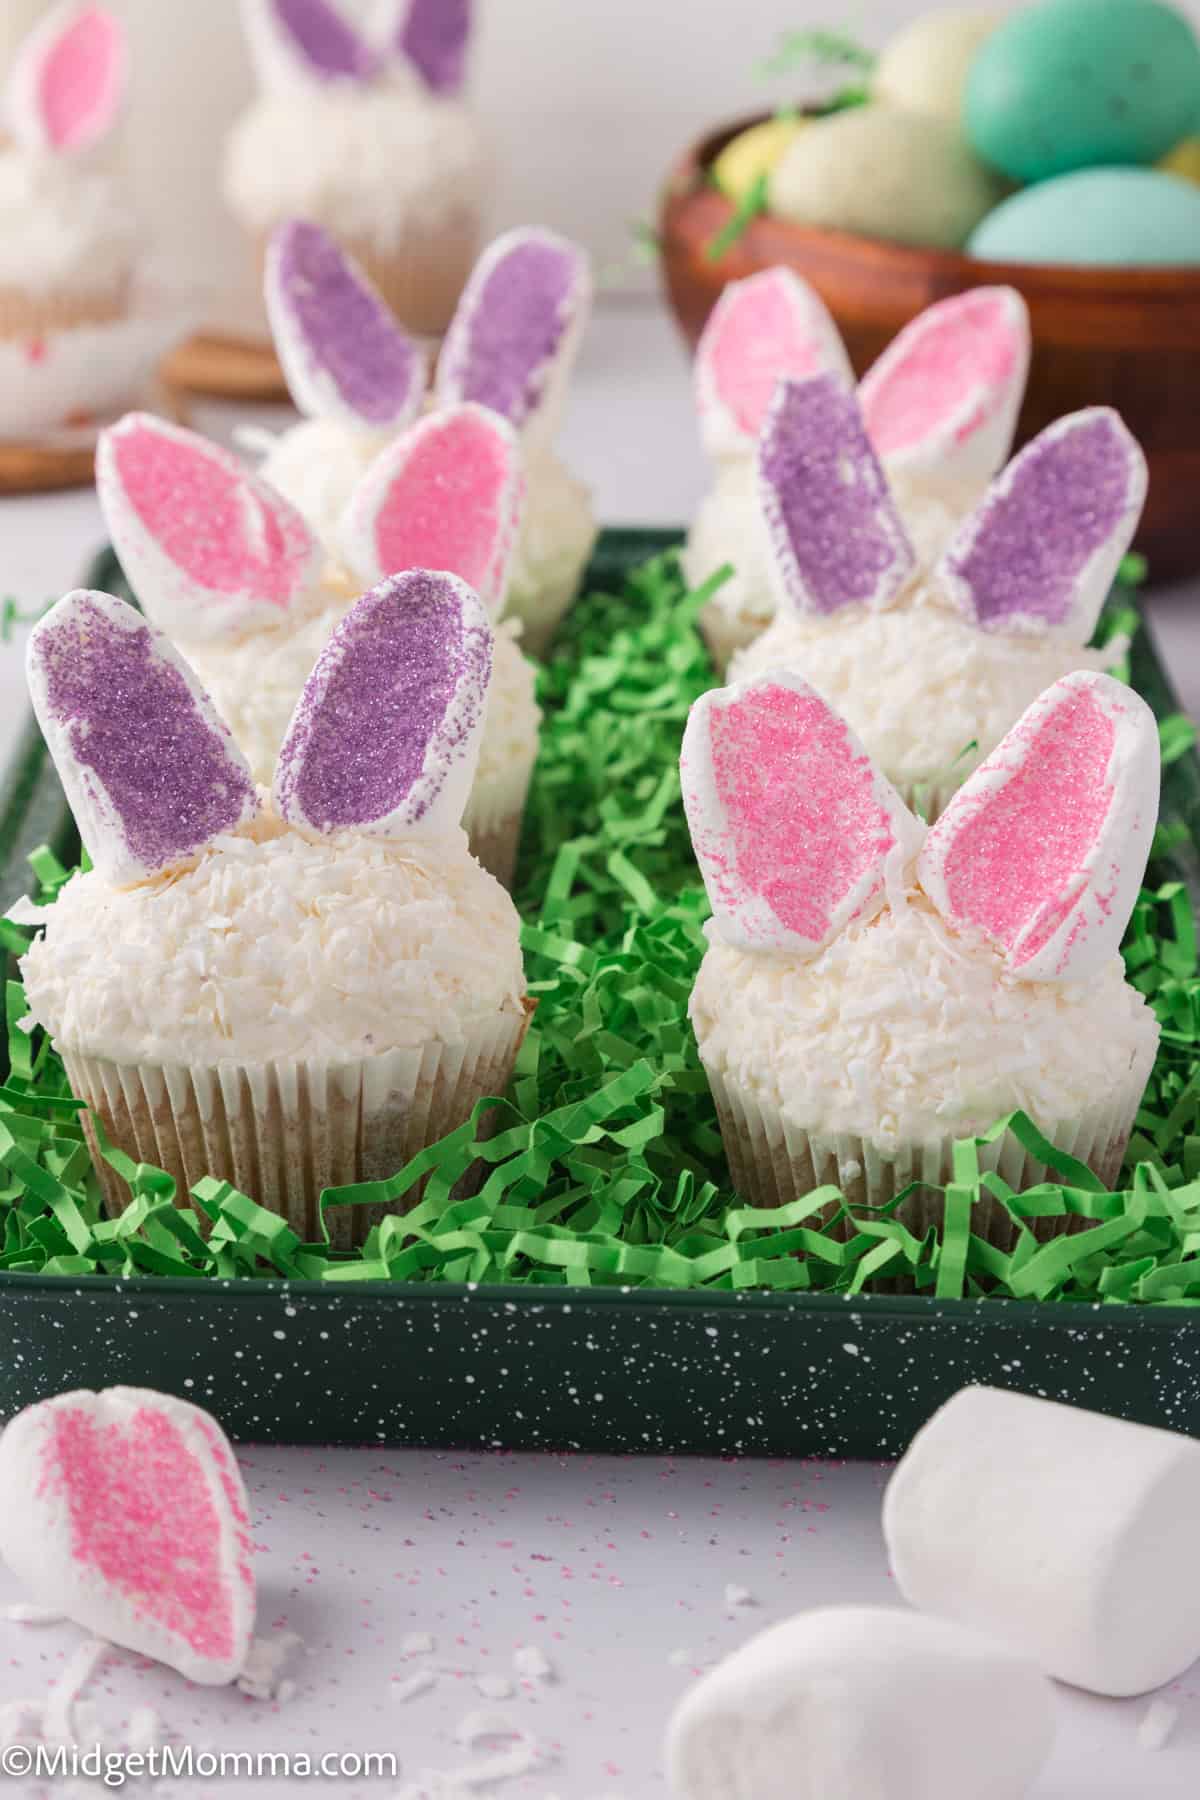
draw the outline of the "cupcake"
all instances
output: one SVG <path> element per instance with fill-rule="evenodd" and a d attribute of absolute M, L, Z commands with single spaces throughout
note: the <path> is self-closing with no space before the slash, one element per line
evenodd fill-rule
<path fill-rule="evenodd" d="M 289 503 L 231 455 L 198 435 L 142 414 L 131 414 L 102 435 L 97 456 L 98 490 L 112 540 L 140 605 L 183 652 L 210 694 L 260 784 L 268 784 L 308 672 L 362 588 L 411 567 L 442 568 L 468 582 L 494 614 L 502 605 L 522 499 L 519 445 L 510 427 L 499 418 L 468 404 L 431 416 L 397 437 L 369 468 L 348 509 L 340 559 L 333 562 Z M 511 880 L 538 734 L 534 671 L 510 631 L 502 626 L 495 635 L 494 667 L 479 758 L 463 821 L 476 856 L 502 881 Z"/>
<path fill-rule="evenodd" d="M 245 28 L 261 92 L 235 126 L 227 147 L 223 184 L 229 208 L 262 252 L 273 229 L 284 220 L 304 216 L 336 233 L 404 324 L 421 334 L 440 335 L 449 321 L 477 251 L 486 185 L 486 153 L 463 91 L 471 18 L 470 0 L 410 0 L 391 10 L 391 36 L 379 43 L 360 33 L 328 0 L 242 0 Z"/>
<path fill-rule="evenodd" d="M 481 1097 L 503 1093 L 528 1022 L 517 915 L 506 893 L 471 857 L 457 821 L 470 785 L 490 675 L 492 633 L 480 600 L 455 576 L 413 570 L 373 588 L 348 614 L 321 655 L 296 708 L 269 796 L 262 792 L 208 697 L 171 643 L 125 602 L 92 591 L 68 594 L 34 628 L 27 653 L 32 700 L 93 865 L 69 880 L 21 965 L 30 1009 L 61 1052 L 95 1154 L 95 1120 L 114 1146 L 173 1175 L 181 1195 L 206 1174 L 227 1180 L 282 1217 L 303 1240 L 319 1238 L 321 1190 L 393 1175 L 415 1154 L 467 1120 Z M 127 1188 L 98 1153 L 94 1160 L 111 1210 L 128 1204 Z M 348 1244 L 365 1229 L 365 1207 L 356 1228 L 343 1210 L 328 1215 L 336 1243 Z"/>
<path fill-rule="evenodd" d="M 1116 1179 L 1159 1039 L 1152 1009 L 1126 981 L 1119 946 L 1147 860 L 1158 809 L 1158 738 L 1154 717 L 1138 695 L 1102 673 L 1076 672 L 1055 683 L 1025 713 L 931 829 L 919 823 L 874 765 L 856 735 L 797 673 L 779 671 L 709 693 L 691 710 L 681 760 L 686 816 L 714 915 L 689 1009 L 738 1194 L 757 1205 L 784 1204 L 834 1182 L 854 1205 L 880 1206 L 915 1181 L 941 1185 L 952 1177 L 952 1147 L 1022 1109 L 1054 1143 L 1111 1183 Z M 1044 1179 L 1044 1170 L 1008 1130 L 980 1148 L 980 1162 L 1018 1190 Z M 1002 1206 L 981 1202 L 971 1230 L 1003 1244 L 1012 1230 Z M 917 1233 L 936 1221 L 920 1191 L 904 1201 L 899 1216 Z"/>
<path fill-rule="evenodd" d="M 21 46 L 5 95 L 6 136 L 0 148 L 0 244 L 7 244 L 0 273 L 0 339 L 41 338 L 47 334 L 123 320 L 130 309 L 140 239 L 128 200 L 113 175 L 106 154 L 123 106 L 126 80 L 126 40 L 120 23 L 100 6 L 83 3 L 57 7 Z"/>
<path fill-rule="evenodd" d="M 734 653 L 753 641 L 776 616 L 776 592 L 758 502 L 755 450 L 778 379 L 828 374 L 848 389 L 854 376 L 835 324 L 813 288 L 790 270 L 778 267 L 726 287 L 698 344 L 695 366 L 696 399 L 703 442 L 716 467 L 716 483 L 699 508 L 684 551 L 685 574 L 697 587 L 727 563 L 734 569 L 703 612 L 701 626 L 718 672 L 723 675 Z M 930 306 L 905 328 L 863 379 L 858 393 L 869 436 L 889 476 L 906 530 L 924 567 L 935 562 L 961 516 L 975 504 L 1010 449 L 1028 369 L 1030 346 L 1027 309 L 1015 289 L 982 287 Z"/>
<path fill-rule="evenodd" d="M 1147 481 L 1145 458 L 1115 411 L 1091 408 L 1055 422 L 1018 455 L 959 526 L 936 564 L 926 573 L 868 436 L 854 393 L 828 375 L 779 383 L 758 443 L 760 501 L 779 607 L 774 623 L 730 662 L 735 682 L 781 666 L 801 673 L 855 730 L 884 774 L 910 804 L 932 820 L 972 769 L 992 752 L 1025 708 L 1053 681 L 1073 670 L 1109 668 L 1127 647 L 1123 640 L 1097 651 L 1085 648 L 1141 512 Z"/>
<path fill-rule="evenodd" d="M 261 473 L 300 510 L 327 543 L 336 544 L 344 508 L 367 467 L 424 404 L 445 408 L 473 401 L 506 419 L 520 435 L 525 455 L 527 501 L 510 579 L 505 614 L 522 622 L 524 647 L 541 657 L 575 594 L 595 541 L 596 527 L 587 490 L 567 470 L 552 447 L 570 374 L 591 303 L 587 258 L 577 246 L 538 227 L 511 231 L 491 245 L 474 271 L 442 348 L 434 397 L 426 399 L 424 356 L 393 322 L 367 277 L 320 226 L 296 219 L 277 228 L 268 250 L 265 292 L 276 347 L 302 422 L 270 443 Z"/>

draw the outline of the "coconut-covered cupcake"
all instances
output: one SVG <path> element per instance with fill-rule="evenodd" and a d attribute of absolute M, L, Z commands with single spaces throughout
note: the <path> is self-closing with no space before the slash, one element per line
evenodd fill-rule
<path fill-rule="evenodd" d="M 323 651 L 298 703 L 268 801 L 189 667 L 165 638 L 124 602 L 93 591 L 69 594 L 34 628 L 27 653 L 31 696 L 94 867 L 67 883 L 22 965 L 29 1007 L 61 1051 L 73 1089 L 119 1148 L 174 1175 L 183 1193 L 206 1173 L 231 1181 L 312 1241 L 320 1232 L 317 1202 L 323 1188 L 392 1175 L 420 1150 L 465 1121 L 480 1097 L 504 1092 L 527 1022 L 518 919 L 505 891 L 472 859 L 457 821 L 470 786 L 486 703 L 493 636 L 482 604 L 461 580 L 415 570 L 383 583 L 360 600 Z M 128 1202 L 124 1185 L 99 1155 L 96 1166 L 111 1207 Z M 356 1234 L 345 1212 L 329 1220 L 341 1243 Z"/>
<path fill-rule="evenodd" d="M 330 0 L 243 0 L 244 26 L 262 91 L 234 128 L 227 148 L 224 181 L 228 206 L 261 250 L 279 222 L 301 216 L 326 226 L 346 245 L 404 324 L 422 334 L 438 335 L 446 328 L 477 251 L 487 184 L 485 152 L 475 120 L 463 97 L 471 24 L 472 0 L 406 0 L 391 10 L 392 29 L 382 42 L 360 33 Z"/>
<path fill-rule="evenodd" d="M 367 466 L 423 406 L 482 405 L 510 422 L 522 440 L 527 495 L 505 606 L 506 616 L 522 620 L 524 645 L 533 655 L 543 656 L 574 595 L 597 535 L 588 492 L 569 472 L 551 447 L 592 297 L 587 257 L 578 246 L 539 228 L 520 228 L 494 241 L 477 265 L 454 317 L 439 359 L 435 394 L 426 396 L 424 355 L 395 325 L 364 273 L 328 234 L 308 221 L 290 221 L 274 232 L 268 252 L 265 291 L 275 344 L 303 422 L 274 440 L 262 465 L 262 474 L 294 503 L 328 544 L 337 544 L 344 509 Z"/>
<path fill-rule="evenodd" d="M 1050 1139 L 1110 1183 L 1116 1178 L 1158 1043 L 1158 1022 L 1125 977 L 1119 946 L 1147 860 L 1158 809 L 1158 737 L 1154 718 L 1139 696 L 1101 673 L 1072 673 L 1041 695 L 930 829 L 909 813 L 846 724 L 799 675 L 781 671 L 708 693 L 692 708 L 681 759 L 685 809 L 714 915 L 690 1010 L 738 1193 L 757 1204 L 787 1203 L 833 1181 L 856 1203 L 881 1204 L 916 1179 L 940 1185 L 951 1177 L 951 1145 L 1022 1109 Z M 1043 1170 L 1008 1132 L 979 1155 L 1018 1190 L 1043 1178 Z M 973 1231 L 1006 1233 L 1006 1214 L 983 1206 Z M 919 1230 L 928 1223 L 919 1194 L 903 1214 Z"/>
<path fill-rule="evenodd" d="M 340 561 L 332 561 L 288 502 L 231 455 L 200 436 L 145 415 L 131 414 L 102 436 L 97 457 L 98 488 L 113 544 L 142 607 L 182 650 L 208 690 L 260 783 L 268 784 L 298 698 L 318 655 L 362 588 L 408 568 L 441 568 L 466 580 L 494 615 L 502 605 L 522 501 L 520 450 L 510 426 L 477 406 L 460 406 L 432 415 L 396 438 L 369 468 L 348 508 Z M 496 633 L 493 672 L 478 766 L 463 819 L 474 853 L 501 881 L 511 880 L 539 730 L 534 670 L 508 629 Z"/>
<path fill-rule="evenodd" d="M 889 780 L 930 819 L 1046 686 L 1072 670 L 1109 668 L 1126 646 L 1087 649 L 1103 602 L 1138 523 L 1148 481 L 1144 456 L 1115 411 L 1092 408 L 1060 420 L 1024 448 L 960 525 L 933 569 L 925 572 L 868 435 L 854 394 L 828 375 L 780 383 L 758 440 L 760 497 L 779 605 L 775 623 L 730 663 L 733 681 L 781 667 L 799 671 L 850 724 Z"/>
<path fill-rule="evenodd" d="M 775 615 L 777 598 L 758 498 L 756 447 L 778 379 L 829 375 L 849 389 L 854 374 L 834 322 L 813 288 L 789 269 L 775 268 L 726 287 L 696 348 L 695 385 L 702 440 L 717 469 L 714 487 L 701 503 L 684 552 L 685 572 L 696 587 L 727 563 L 733 570 L 705 610 L 701 623 L 716 667 L 723 674 L 733 654 L 765 630 Z M 864 378 L 858 391 L 868 434 L 888 473 L 907 533 L 924 567 L 934 563 L 964 513 L 974 505 L 1010 450 L 1028 370 L 1030 339 L 1026 304 L 1013 288 L 979 288 L 928 307 L 901 332 Z"/>

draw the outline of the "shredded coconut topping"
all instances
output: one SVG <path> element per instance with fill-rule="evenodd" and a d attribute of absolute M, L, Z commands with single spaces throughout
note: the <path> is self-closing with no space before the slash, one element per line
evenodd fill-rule
<path fill-rule="evenodd" d="M 0 152 L 0 283 L 39 293 L 55 293 L 67 288 L 102 295 L 131 274 L 138 246 L 138 229 L 127 199 L 103 168 L 81 168 L 69 158 L 12 148 Z"/>

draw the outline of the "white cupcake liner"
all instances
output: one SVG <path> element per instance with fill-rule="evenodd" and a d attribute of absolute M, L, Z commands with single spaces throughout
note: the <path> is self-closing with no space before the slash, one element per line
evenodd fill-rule
<path fill-rule="evenodd" d="M 881 1206 L 916 1180 L 940 1188 L 953 1179 L 953 1137 L 888 1151 L 857 1134 L 818 1134 L 795 1125 L 764 1095 L 743 1089 L 712 1064 L 705 1063 L 735 1192 L 756 1207 L 781 1206 L 804 1197 L 823 1184 L 836 1185 L 853 1207 Z M 1136 1059 L 1121 1087 L 1074 1120 L 1038 1121 L 1041 1132 L 1056 1147 L 1091 1168 L 1109 1188 L 1115 1184 L 1154 1059 L 1153 1049 Z M 980 1170 L 997 1172 L 1016 1192 L 1059 1178 L 1008 1133 L 978 1151 Z M 1014 1246 L 1018 1233 L 1000 1201 L 987 1197 L 975 1208 L 971 1231 L 1006 1252 Z M 942 1223 L 942 1198 L 924 1187 L 908 1197 L 893 1214 L 917 1237 Z M 1035 1236 L 1043 1240 L 1086 1227 L 1087 1221 L 1069 1216 L 1028 1221 Z"/>
<path fill-rule="evenodd" d="M 106 1059 L 63 1053 L 73 1093 L 91 1109 L 82 1118 L 108 1210 L 115 1216 L 129 1204 L 129 1188 L 100 1155 L 91 1122 L 94 1112 L 111 1143 L 139 1161 L 164 1169 L 177 1179 L 179 1201 L 205 1175 L 223 1179 L 284 1219 L 305 1242 L 320 1237 L 318 1199 L 324 1188 L 393 1176 L 417 1153 L 466 1121 L 478 1099 L 505 1091 L 533 1009 L 528 1002 L 521 1011 L 504 1011 L 457 1046 L 435 1043 L 338 1065 L 318 1060 L 207 1068 L 175 1064 L 124 1065 Z M 332 1240 L 340 1249 L 356 1246 L 389 1207 L 335 1208 L 328 1220 Z M 404 1197 L 400 1211 L 417 1204 L 419 1186 Z"/>

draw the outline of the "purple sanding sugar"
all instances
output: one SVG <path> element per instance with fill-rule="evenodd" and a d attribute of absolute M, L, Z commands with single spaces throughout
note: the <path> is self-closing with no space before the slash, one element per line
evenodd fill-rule
<path fill-rule="evenodd" d="M 317 663 L 280 756 L 277 790 L 282 811 L 323 831 L 374 823 L 402 807 L 422 774 L 427 751 L 435 740 L 444 768 L 417 820 L 432 804 L 449 768 L 466 753 L 485 701 L 491 668 L 491 638 L 485 630 L 465 629 L 456 583 L 425 571 L 410 571 L 382 582 L 356 603 Z M 461 683 L 470 698 L 456 726 L 448 731 L 445 713 Z"/>
<path fill-rule="evenodd" d="M 367 422 L 385 427 L 405 412 L 422 369 L 417 349 L 398 328 L 388 308 L 360 282 L 333 238 L 319 226 L 298 220 L 282 231 L 279 241 L 279 279 L 281 294 L 293 313 L 313 361 L 328 372 L 344 402 Z"/>
<path fill-rule="evenodd" d="M 66 728 L 71 750 L 82 771 L 90 771 L 115 810 L 129 850 L 148 870 L 160 870 L 189 857 L 216 834 L 232 829 L 255 800 L 255 790 L 245 769 L 232 758 L 226 741 L 203 717 L 180 670 L 158 654 L 150 629 L 127 630 L 115 624 L 92 600 L 82 600 L 65 616 L 59 629 L 42 628 L 34 651 L 45 677 L 49 713 Z"/>
<path fill-rule="evenodd" d="M 1128 506 L 1130 453 L 1109 416 L 1085 420 L 1057 438 L 1036 440 L 1017 460 L 1008 492 L 984 504 L 972 543 L 960 556 L 948 558 L 949 569 L 971 587 L 976 619 L 983 628 L 1002 628 L 1014 615 L 1035 616 L 1051 627 L 1062 626 L 1070 616 L 1078 578 L 1090 559 L 1119 526 Z"/>
<path fill-rule="evenodd" d="M 473 0 L 410 0 L 399 37 L 399 48 L 418 70 L 428 87 L 438 95 L 455 95 L 461 90 L 465 75 L 467 51 L 472 25 Z"/>
<path fill-rule="evenodd" d="M 886 481 L 866 434 L 856 400 L 833 375 L 786 382 L 771 409 L 759 447 L 759 477 L 766 487 L 768 516 L 773 535 L 781 535 L 797 567 L 798 581 L 792 577 L 793 599 L 804 610 L 830 615 L 847 606 L 867 603 L 877 596 L 882 577 L 894 567 L 899 582 L 911 562 Z"/>
<path fill-rule="evenodd" d="M 530 237 L 522 239 L 497 260 L 476 294 L 463 345 L 461 367 L 453 371 L 461 399 L 480 403 L 521 428 L 541 400 L 546 376 L 570 323 L 579 271 L 578 254 L 570 247 Z"/>
<path fill-rule="evenodd" d="M 285 31 L 294 41 L 315 74 L 325 80 L 344 79 L 365 82 L 372 80 L 379 71 L 379 60 L 364 40 L 327 0 L 272 0 L 277 18 Z"/>

